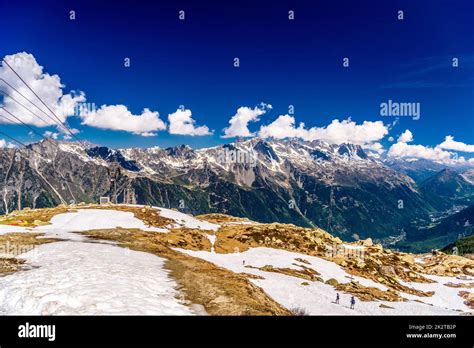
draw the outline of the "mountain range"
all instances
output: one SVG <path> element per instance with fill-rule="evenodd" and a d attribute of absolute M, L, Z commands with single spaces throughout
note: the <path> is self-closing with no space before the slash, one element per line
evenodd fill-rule
<path fill-rule="evenodd" d="M 426 226 L 455 204 L 461 209 L 473 204 L 474 186 L 471 178 L 472 170 L 459 173 L 435 163 L 431 164 L 430 175 L 426 175 L 427 168 L 422 162 L 418 171 L 414 163 L 388 160 L 365 151 L 361 146 L 351 144 L 331 145 L 321 141 L 281 140 L 267 140 L 253 138 L 219 146 L 195 150 L 188 146 L 115 149 L 76 142 L 57 141 L 50 139 L 31 144 L 22 149 L 0 149 L 0 213 L 6 213 L 26 207 L 37 208 L 55 206 L 60 203 L 97 202 L 106 195 L 113 202 L 162 206 L 193 214 L 220 213 L 249 218 L 256 221 L 289 223 L 307 227 L 318 226 L 345 240 L 353 240 L 370 237 L 385 243 L 410 239 L 410 233 Z"/>

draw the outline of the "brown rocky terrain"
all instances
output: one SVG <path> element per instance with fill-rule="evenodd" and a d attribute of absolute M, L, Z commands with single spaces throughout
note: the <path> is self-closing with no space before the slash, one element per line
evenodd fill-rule
<path fill-rule="evenodd" d="M 252 268 L 261 270 L 261 271 L 278 273 L 287 275 L 312 281 L 324 281 L 320 276 L 319 278 L 319 273 L 313 269 L 301 265 L 293 264 L 303 269 L 283 268 L 274 267 L 271 265 L 266 265 L 262 267 L 256 267 L 249 265 L 245 267 Z"/>
<path fill-rule="evenodd" d="M 474 294 L 470 292 L 466 291 L 461 291 L 457 294 L 465 300 L 464 303 L 464 304 L 468 306 L 472 309 L 474 309 Z"/>
<path fill-rule="evenodd" d="M 456 288 L 468 288 L 470 289 L 474 288 L 474 283 L 454 283 L 448 282 L 450 283 L 443 284 L 446 286 Z"/>
<path fill-rule="evenodd" d="M 129 212 L 149 226 L 169 229 L 166 233 L 145 232 L 137 229 L 114 229 L 89 231 L 87 235 L 92 238 L 118 241 L 121 246 L 152 253 L 167 259 L 167 266 L 182 287 L 188 301 L 203 305 L 209 314 L 273 315 L 285 315 L 289 312 L 265 294 L 263 290 L 248 281 L 262 277 L 245 273 L 234 273 L 197 258 L 182 254 L 172 249 L 177 248 L 198 251 L 211 251 L 212 247 L 209 236 L 213 234 L 216 238 L 213 248 L 216 253 L 228 253 L 243 252 L 251 248 L 262 247 L 278 249 L 319 257 L 335 263 L 341 267 L 350 275 L 363 277 L 388 287 L 387 291 L 361 285 L 351 279 L 343 284 L 332 278 L 325 282 L 337 290 L 355 295 L 362 301 L 402 301 L 404 293 L 424 297 L 433 296 L 433 292 L 424 292 L 405 285 L 400 282 L 433 283 L 426 275 L 460 277 L 474 275 L 474 261 L 467 258 L 438 252 L 427 255 L 416 255 L 384 249 L 381 245 L 374 245 L 370 239 L 351 243 L 345 243 L 320 228 L 306 228 L 280 223 L 263 224 L 222 214 L 210 214 L 198 216 L 204 220 L 222 225 L 217 232 L 177 226 L 176 221 L 161 216 L 158 210 L 151 207 L 116 205 L 90 205 L 81 204 L 73 206 L 59 206 L 55 208 L 17 211 L 0 218 L 0 224 L 31 227 L 48 224 L 54 215 L 84 209 L 111 209 Z M 247 266 L 266 272 L 272 272 L 303 279 L 302 285 L 307 285 L 311 282 L 323 280 L 317 271 L 307 266 L 311 263 L 303 257 L 298 257 L 292 267 L 281 268 L 267 265 L 261 267 Z M 27 233 L 9 234 L 0 235 L 0 245 L 8 241 L 32 245 L 53 242 L 53 239 L 37 238 L 41 234 Z M 0 272 L 11 272 L 21 269 L 23 261 L 15 259 L 0 259 Z M 472 306 L 471 292 L 462 290 L 458 294 Z M 472 289 L 472 284 L 445 283 L 449 287 Z"/>
<path fill-rule="evenodd" d="M 427 265 L 416 263 L 414 255 L 384 249 L 379 245 L 372 245 L 371 241 L 360 241 L 356 244 L 364 247 L 363 257 L 348 255 L 333 255 L 328 252 L 328 247 L 344 247 L 342 241 L 321 229 L 310 229 L 287 224 L 261 224 L 253 225 L 246 224 L 242 225 L 224 225 L 216 233 L 217 238 L 215 249 L 217 253 L 241 252 L 253 247 L 265 247 L 281 249 L 321 257 L 334 262 L 341 266 L 349 274 L 360 276 L 384 285 L 394 292 L 402 292 L 425 297 L 433 294 L 420 291 L 401 284 L 399 280 L 407 282 L 432 283 L 430 279 L 426 278 L 423 274 L 449 275 L 449 276 L 463 274 L 470 275 L 470 270 L 474 264 L 471 260 L 440 253 L 432 259 L 428 259 Z M 361 294 L 360 287 L 356 292 L 354 286 L 347 286 L 345 291 L 350 292 L 354 290 L 353 294 Z M 432 265 L 437 262 L 441 262 L 437 268 Z M 371 298 L 377 298 L 378 294 L 371 294 Z M 365 292 L 373 292 L 368 287 Z"/>
<path fill-rule="evenodd" d="M 372 301 L 376 300 L 391 301 L 405 301 L 396 291 L 390 290 L 384 291 L 374 287 L 367 287 L 362 285 L 357 282 L 348 282 L 350 283 L 338 284 L 334 287 L 339 291 L 342 291 L 354 295 L 362 301 Z"/>
<path fill-rule="evenodd" d="M 61 205 L 54 208 L 35 209 L 25 208 L 22 211 L 16 210 L 7 215 L 0 216 L 0 224 L 5 225 L 17 226 L 26 227 L 34 227 L 39 226 L 46 225 L 50 223 L 51 218 L 58 214 L 74 211 L 74 209 L 65 205 Z"/>
<path fill-rule="evenodd" d="M 214 214 L 205 214 L 194 216 L 198 219 L 206 221 L 213 223 L 219 223 L 238 222 L 248 222 L 252 221 L 246 218 L 236 217 L 224 214 L 212 213 Z"/>
<path fill-rule="evenodd" d="M 437 275 L 444 276 L 461 276 L 463 275 L 474 276 L 474 261 L 470 259 L 461 256 L 445 254 L 441 252 L 437 252 L 433 255 L 428 256 L 430 257 L 424 259 L 423 268 L 423 272 L 427 274 Z"/>

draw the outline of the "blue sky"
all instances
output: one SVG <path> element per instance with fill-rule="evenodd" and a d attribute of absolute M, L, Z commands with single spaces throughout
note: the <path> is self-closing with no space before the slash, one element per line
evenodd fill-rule
<path fill-rule="evenodd" d="M 380 117 L 380 103 L 388 100 L 421 103 L 421 117 L 417 121 L 405 116 L 379 142 L 388 148 L 390 135 L 395 139 L 408 128 L 414 136 L 414 143 L 434 147 L 448 135 L 465 144 L 473 144 L 474 78 L 474 42 L 473 38 L 474 6 L 473 1 L 271 1 L 243 1 L 220 3 L 210 1 L 162 1 L 136 6 L 134 1 L 82 1 L 4 2 L 0 3 L 1 57 L 21 52 L 31 53 L 47 73 L 59 75 L 65 91 L 78 90 L 85 92 L 87 101 L 98 106 L 124 104 L 133 115 L 140 115 L 145 107 L 158 112 L 163 121 L 181 105 L 190 110 L 197 126 L 204 125 L 214 131 L 214 135 L 198 136 L 173 135 L 166 131 L 157 131 L 155 136 L 146 137 L 125 131 L 117 131 L 82 125 L 80 117 L 68 117 L 69 124 L 79 130 L 82 139 L 114 147 L 188 144 L 194 147 L 210 146 L 230 140 L 220 137 L 239 107 L 253 108 L 263 102 L 273 107 L 247 126 L 253 133 L 288 112 L 288 105 L 294 105 L 296 124 L 303 121 L 306 127 L 325 127 L 335 119 L 343 120 L 349 117 L 357 124 L 380 120 L 387 124 L 393 123 L 394 117 Z M 25 141 L 29 139 L 24 128 L 4 124 L 0 129 Z M 185 10 L 186 20 L 178 21 L 178 10 Z M 288 10 L 295 10 L 295 21 L 288 20 Z M 404 21 L 397 20 L 398 10 L 404 10 Z M 344 68 L 341 61 L 348 56 L 350 67 Z M 69 10 L 75 10 L 76 20 L 69 20 Z M 459 67 L 452 68 L 453 57 L 459 58 Z M 127 68 L 123 64 L 126 57 L 131 58 L 131 66 Z M 235 56 L 240 59 L 240 68 L 233 67 Z M 462 156 L 470 157 L 471 151 Z"/>

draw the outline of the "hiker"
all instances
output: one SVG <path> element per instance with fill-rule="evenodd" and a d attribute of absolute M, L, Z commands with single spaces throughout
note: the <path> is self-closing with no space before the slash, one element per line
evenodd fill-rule
<path fill-rule="evenodd" d="M 336 299 L 335 303 L 338 304 L 339 304 L 339 300 L 340 298 L 339 293 L 337 293 L 336 298 Z"/>
<path fill-rule="evenodd" d="M 355 301 L 355 297 L 353 296 L 351 296 L 350 305 L 350 309 L 354 310 Z"/>
<path fill-rule="evenodd" d="M 245 260 L 243 260 L 243 264 L 245 267 Z"/>

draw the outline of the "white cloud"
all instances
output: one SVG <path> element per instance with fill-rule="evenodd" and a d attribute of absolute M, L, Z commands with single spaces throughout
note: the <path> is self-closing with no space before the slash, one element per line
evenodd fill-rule
<path fill-rule="evenodd" d="M 14 148 L 16 147 L 15 144 L 7 142 L 6 140 L 2 139 L 0 139 L 0 148 Z"/>
<path fill-rule="evenodd" d="M 382 144 L 378 142 L 376 142 L 374 143 L 366 144 L 362 145 L 363 148 L 369 150 L 376 152 L 380 154 L 384 152 L 385 150 Z"/>
<path fill-rule="evenodd" d="M 453 136 L 450 135 L 446 136 L 444 141 L 436 147 L 442 148 L 441 149 L 458 151 L 465 152 L 474 152 L 474 145 L 469 145 L 462 142 L 455 141 Z"/>
<path fill-rule="evenodd" d="M 446 151 L 447 150 L 470 152 L 474 152 L 474 149 L 472 145 L 468 145 L 454 140 L 453 136 L 446 136 L 444 142 L 434 147 L 432 147 L 421 145 L 411 145 L 406 143 L 413 141 L 413 135 L 408 129 L 403 132 L 398 139 L 396 144 L 394 144 L 389 148 L 388 155 L 394 157 L 413 159 L 425 159 L 448 164 L 466 164 L 464 163 L 474 164 L 474 158 L 466 159 L 454 152 Z"/>
<path fill-rule="evenodd" d="M 212 133 L 207 126 L 195 126 L 195 120 L 192 119 L 192 114 L 191 110 L 187 109 L 184 110 L 178 109 L 173 113 L 168 115 L 169 127 L 169 134 L 185 135 L 198 136 L 211 135 Z"/>
<path fill-rule="evenodd" d="M 2 81 L 0 81 L 1 88 L 32 111 L 36 116 L 26 110 L 11 98 L 6 96 L 3 101 L 3 106 L 10 112 L 19 118 L 25 123 L 40 127 L 44 127 L 54 125 L 59 122 L 64 123 L 67 117 L 74 114 L 76 102 L 77 103 L 86 101 L 83 93 L 74 94 L 70 93 L 64 94 L 63 90 L 65 86 L 62 84 L 58 75 L 51 75 L 45 72 L 42 66 L 38 64 L 34 56 L 25 52 L 21 52 L 13 55 L 8 55 L 3 58 L 26 82 L 56 115 L 59 119 L 59 121 L 55 118 L 13 72 L 9 68 L 5 63 L 0 68 L 0 77 L 9 83 L 21 93 L 34 103 L 37 107 L 33 105 L 17 93 Z M 41 112 L 38 107 L 50 116 L 50 118 Z M 5 123 L 9 123 L 1 117 L 0 122 Z"/>
<path fill-rule="evenodd" d="M 365 121 L 359 125 L 349 119 L 341 122 L 335 118 L 327 127 L 318 128 L 316 127 L 310 129 L 311 138 L 316 139 L 320 139 L 328 142 L 337 144 L 346 143 L 351 143 L 360 145 L 367 144 L 381 140 L 384 136 L 388 134 L 388 129 L 382 121 Z"/>
<path fill-rule="evenodd" d="M 55 139 L 55 140 L 58 139 L 59 133 L 50 131 L 46 131 L 43 133 L 43 137 Z"/>
<path fill-rule="evenodd" d="M 425 159 L 448 164 L 454 164 L 473 163 L 472 159 L 467 160 L 463 157 L 459 156 L 455 153 L 443 150 L 440 146 L 432 147 L 421 145 L 411 145 L 406 143 L 413 141 L 413 135 L 408 129 L 403 133 L 401 134 L 396 143 L 389 148 L 388 155 L 394 157 L 412 159 Z"/>
<path fill-rule="evenodd" d="M 443 150 L 439 148 L 434 148 L 421 145 L 410 145 L 404 142 L 398 142 L 392 145 L 388 151 L 388 155 L 392 157 L 409 158 L 419 158 L 432 160 L 440 162 L 447 163 L 453 160 L 453 153 Z"/>
<path fill-rule="evenodd" d="M 157 135 L 157 133 L 153 132 L 146 132 L 138 134 L 144 137 L 152 137 Z"/>
<path fill-rule="evenodd" d="M 235 115 L 229 120 L 229 127 L 224 128 L 224 133 L 223 138 L 236 137 L 249 137 L 255 134 L 251 132 L 248 127 L 249 122 L 254 122 L 258 121 L 260 116 L 264 114 L 273 107 L 269 104 L 261 103 L 260 105 L 254 108 L 244 107 L 240 107 L 237 111 Z"/>
<path fill-rule="evenodd" d="M 271 137 L 278 138 L 297 137 L 306 140 L 321 140 L 332 144 L 351 143 L 359 145 L 365 145 L 374 143 L 382 139 L 388 132 L 388 128 L 384 125 L 382 121 L 365 121 L 359 125 L 349 119 L 341 121 L 337 119 L 333 120 L 327 127 L 320 127 L 306 128 L 304 123 L 300 123 L 296 128 L 295 123 L 295 117 L 287 115 L 280 115 L 277 119 L 267 126 L 261 126 L 259 133 L 260 137 Z"/>
<path fill-rule="evenodd" d="M 156 135 L 155 131 L 166 129 L 166 125 L 159 117 L 158 112 L 153 112 L 145 108 L 141 115 L 134 115 L 123 105 L 102 106 L 99 110 L 83 108 L 79 103 L 85 102 L 86 98 L 84 92 L 74 93 L 64 93 L 64 87 L 58 75 L 51 75 L 45 72 L 43 67 L 38 64 L 34 56 L 25 52 L 5 56 L 4 60 L 8 62 L 49 107 L 59 119 L 59 122 L 47 109 L 4 63 L 0 68 L 0 76 L 35 104 L 36 107 L 0 80 L 0 87 L 33 112 L 33 114 L 25 109 L 11 98 L 5 97 L 2 105 L 25 123 L 39 127 L 56 126 L 60 134 L 66 139 L 71 139 L 69 132 L 62 126 L 56 123 L 64 124 L 69 116 L 79 116 L 82 120 L 82 124 L 104 129 L 122 130 L 145 136 L 151 136 Z M 0 123 L 10 123 L 4 119 L 0 118 Z M 79 130 L 72 129 L 71 133 L 76 134 Z"/>
<path fill-rule="evenodd" d="M 278 118 L 268 125 L 264 126 L 265 125 L 261 126 L 258 135 L 263 138 L 271 137 L 275 138 L 280 139 L 291 137 L 296 137 L 306 139 L 308 136 L 308 131 L 304 127 L 304 123 L 300 123 L 298 127 L 295 127 L 295 118 L 289 115 L 280 115 Z"/>
<path fill-rule="evenodd" d="M 72 139 L 72 135 L 80 133 L 80 132 L 78 129 L 74 128 L 69 128 L 69 130 L 67 133 L 64 128 L 58 127 L 57 126 L 58 133 L 59 131 L 60 135 L 61 133 L 64 140 L 68 140 Z"/>
<path fill-rule="evenodd" d="M 399 136 L 399 137 L 397 140 L 398 143 L 405 143 L 412 142 L 413 140 L 413 135 L 411 131 L 407 129 Z"/>
<path fill-rule="evenodd" d="M 139 135 L 146 136 L 154 135 L 154 132 L 164 130 L 166 129 L 166 125 L 159 117 L 159 113 L 145 108 L 140 115 L 133 115 L 125 105 L 102 105 L 99 109 L 90 111 L 84 109 L 81 113 L 82 124 L 98 128 L 124 131 Z"/>

